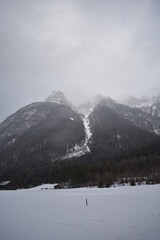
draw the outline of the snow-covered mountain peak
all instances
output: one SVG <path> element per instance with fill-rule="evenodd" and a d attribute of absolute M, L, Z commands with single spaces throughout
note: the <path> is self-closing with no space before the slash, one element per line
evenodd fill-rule
<path fill-rule="evenodd" d="M 58 91 L 53 91 L 45 100 L 44 102 L 52 102 L 64 105 L 68 105 L 69 106 L 76 112 L 77 112 L 77 110 L 75 106 L 69 101 L 67 99 L 63 93 L 64 92 Z"/>
<path fill-rule="evenodd" d="M 102 101 L 106 100 L 110 100 L 112 99 L 108 96 L 103 96 L 102 94 L 98 94 L 92 98 L 91 101 L 92 102 L 94 102 L 96 104 L 101 102 Z"/>
<path fill-rule="evenodd" d="M 145 96 L 144 96 L 140 98 L 133 97 L 131 96 L 125 99 L 124 99 L 122 103 L 130 107 L 135 108 L 141 109 L 141 110 L 150 114 L 155 117 L 160 117 L 160 94 L 156 96 L 151 97 Z"/>
<path fill-rule="evenodd" d="M 103 96 L 102 94 L 98 94 L 91 99 L 91 100 L 84 104 L 79 105 L 77 108 L 79 112 L 85 115 L 89 115 L 94 109 L 98 104 L 106 101 L 114 101 L 109 97 Z"/>
<path fill-rule="evenodd" d="M 105 98 L 102 94 L 98 94 L 92 98 L 91 101 L 94 102 L 98 102 L 105 99 Z"/>
<path fill-rule="evenodd" d="M 54 102 L 60 104 L 68 104 L 69 103 L 67 99 L 65 98 L 64 94 L 60 91 L 53 91 L 47 98 L 45 101 L 46 102 Z"/>
<path fill-rule="evenodd" d="M 150 106 L 157 102 L 158 101 L 160 101 L 160 95 L 150 97 L 145 95 L 139 98 L 132 96 L 128 96 L 121 101 L 120 102 L 127 105 L 131 107 L 136 107 L 138 108 L 142 106 Z"/>

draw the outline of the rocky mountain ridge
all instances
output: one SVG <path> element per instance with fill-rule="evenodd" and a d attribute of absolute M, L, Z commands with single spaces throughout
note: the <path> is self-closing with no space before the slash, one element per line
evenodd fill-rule
<path fill-rule="evenodd" d="M 83 161 L 83 162 L 92 161 L 113 161 L 124 157 L 147 156 L 151 154 L 160 154 L 160 118 L 148 112 L 144 111 L 139 108 L 130 107 L 119 103 L 108 97 L 98 95 L 85 104 L 79 106 L 75 106 L 67 100 L 62 92 L 54 92 L 43 102 L 33 103 L 17 111 L 0 124 L 0 178 L 11 178 L 17 176 L 16 172 L 23 172 L 27 180 L 32 182 L 33 175 L 49 174 L 45 170 L 49 165 L 49 169 L 57 168 L 62 162 Z M 53 174 L 56 174 L 56 169 Z"/>
<path fill-rule="evenodd" d="M 145 112 L 150 114 L 154 117 L 160 117 L 160 94 L 159 94 L 156 96 L 150 97 L 146 96 L 140 97 L 142 98 L 137 98 L 132 96 L 126 97 L 128 98 L 123 99 L 122 103 L 125 105 L 129 106 L 133 108 L 137 108 Z"/>
<path fill-rule="evenodd" d="M 73 156 L 70 152 L 69 157 L 75 156 L 79 156 L 84 153 L 90 151 L 87 143 L 91 140 L 92 134 L 90 127 L 89 117 L 97 106 L 105 105 L 117 113 L 122 117 L 128 120 L 138 127 L 148 131 L 160 135 L 160 119 L 158 113 L 154 114 L 146 109 L 148 106 L 148 109 L 156 105 L 160 107 L 159 103 L 160 97 L 158 96 L 153 98 L 149 102 L 149 98 L 143 98 L 139 100 L 135 98 L 130 98 L 126 105 L 117 102 L 109 97 L 106 97 L 100 94 L 97 95 L 87 103 L 78 106 L 74 106 L 71 102 L 69 102 L 61 91 L 53 91 L 46 99 L 43 104 L 39 102 L 32 104 L 21 109 L 14 114 L 8 117 L 5 121 L 0 124 L 0 149 L 4 146 L 12 145 L 16 141 L 17 137 L 22 135 L 26 131 L 32 127 L 36 126 L 39 122 L 46 118 L 46 116 L 50 114 L 50 110 L 49 106 L 53 103 L 57 104 L 71 107 L 74 112 L 82 119 L 85 132 L 85 138 L 81 147 L 76 145 Z M 83 144 L 83 149 L 81 148 Z M 146 107 L 144 110 L 144 106 Z"/>

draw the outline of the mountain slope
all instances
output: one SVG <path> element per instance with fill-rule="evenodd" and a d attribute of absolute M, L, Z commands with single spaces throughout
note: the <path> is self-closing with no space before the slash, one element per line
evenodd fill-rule
<path fill-rule="evenodd" d="M 160 95 L 156 95 L 158 96 L 150 97 L 145 96 L 141 98 L 131 97 L 133 96 L 131 96 L 127 98 L 122 101 L 124 104 L 133 108 L 137 108 L 143 111 L 152 115 L 153 117 L 160 118 Z"/>
<path fill-rule="evenodd" d="M 60 104 L 54 103 L 50 103 L 46 102 L 44 103 L 35 103 L 25 107 L 14 114 L 4 121 L 0 126 L 0 160 L 1 170 L 4 170 L 14 166 L 20 165 L 27 164 L 31 166 L 32 164 L 38 166 L 42 163 L 46 163 L 48 161 L 53 161 L 64 156 L 76 145 L 82 144 L 85 138 L 85 134 L 83 122 L 79 115 L 75 112 L 68 106 Z"/>
<path fill-rule="evenodd" d="M 139 108 L 135 108 L 121 104 L 117 102 L 109 97 L 106 97 L 99 94 L 100 95 L 95 96 L 92 100 L 86 103 L 79 106 L 78 107 L 79 112 L 83 114 L 87 115 L 91 114 L 94 109 L 98 104 L 102 103 L 119 114 L 123 117 L 131 121 L 134 125 L 151 132 L 156 134 L 160 134 L 160 119 L 158 116 L 158 112 L 156 116 L 156 114 L 151 114 L 150 112 L 144 111 Z M 154 109 L 154 113 L 156 113 L 160 107 L 160 104 L 156 103 L 157 104 L 157 108 L 153 107 Z"/>
<path fill-rule="evenodd" d="M 113 156 L 127 154 L 136 154 L 136 151 L 146 151 L 149 145 L 150 147 L 149 151 L 159 151 L 160 141 L 160 137 L 147 131 L 135 126 L 132 122 L 125 118 L 120 114 L 116 112 L 107 106 L 106 106 L 105 102 L 101 102 L 93 111 L 89 118 L 90 119 L 91 131 L 92 131 L 91 148 L 92 153 L 94 152 L 99 153 L 100 156 L 102 152 L 105 152 L 106 156 Z"/>
<path fill-rule="evenodd" d="M 134 125 L 139 127 L 143 129 L 151 132 L 156 134 L 160 134 L 160 118 L 155 117 L 150 114 L 145 112 L 141 110 L 136 108 L 132 108 L 118 103 L 115 101 L 111 99 L 107 99 L 109 100 L 102 100 L 101 103 L 107 106 L 119 114 L 123 117 L 131 121 Z"/>
<path fill-rule="evenodd" d="M 44 102 L 33 103 L 21 109 L 6 119 L 0 126 L 0 180 L 9 179 L 14 179 L 21 187 L 30 183 L 39 183 L 44 179 L 47 181 L 58 181 L 59 179 L 63 181 L 74 181 L 77 183 L 86 181 L 86 179 L 91 180 L 104 171 L 101 169 L 102 163 L 106 172 L 112 170 L 110 164 L 115 163 L 115 159 L 118 164 L 125 165 L 130 157 L 129 167 L 132 171 L 132 159 L 136 158 L 135 168 L 139 167 L 139 157 L 141 157 L 140 164 L 141 171 L 146 166 L 148 160 L 152 167 L 158 166 L 160 153 L 160 138 L 158 135 L 160 132 L 160 123 L 159 118 L 136 108 L 132 108 L 118 103 L 111 98 L 98 95 L 93 99 L 87 103 L 80 106 L 76 109 L 65 97 L 62 92 L 53 92 L 51 96 Z M 123 168 L 127 171 L 128 165 Z M 92 176 L 92 169 L 94 173 Z M 85 175 L 86 171 L 87 177 Z"/>

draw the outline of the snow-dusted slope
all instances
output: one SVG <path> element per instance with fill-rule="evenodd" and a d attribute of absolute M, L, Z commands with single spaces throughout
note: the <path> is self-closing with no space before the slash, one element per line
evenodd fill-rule
<path fill-rule="evenodd" d="M 150 97 L 145 96 L 141 98 L 131 97 L 133 96 L 131 96 L 124 99 L 123 99 L 122 103 L 133 108 L 137 108 L 140 109 L 145 112 L 150 114 L 154 117 L 160 117 L 160 95 L 156 95 L 158 96 Z"/>
<path fill-rule="evenodd" d="M 156 134 L 160 134 L 160 117 L 159 119 L 160 113 L 160 98 L 156 97 L 150 100 L 146 97 L 139 100 L 138 99 L 133 97 L 129 102 L 128 100 L 128 104 L 120 104 L 114 100 L 109 97 L 106 97 L 99 94 L 99 95 L 95 96 L 92 100 L 84 104 L 77 107 L 79 112 L 85 115 L 90 115 L 98 105 L 104 105 L 108 107 L 119 114 L 123 117 L 130 121 L 136 126 Z"/>
<path fill-rule="evenodd" d="M 84 145 L 86 146 L 88 152 L 90 152 L 89 145 L 88 147 L 89 143 L 89 139 L 90 140 L 92 135 L 90 127 L 89 119 L 88 115 L 85 115 L 84 119 L 83 117 L 83 124 L 84 122 L 86 136 L 85 137 L 85 141 Z"/>
<path fill-rule="evenodd" d="M 50 112 L 50 108 L 47 106 L 42 107 L 42 103 L 38 102 L 37 103 L 33 103 L 19 110 L 15 113 L 10 116 L 4 121 L 0 124 L 0 148 L 2 147 L 6 147 L 13 144 L 20 135 L 21 137 L 21 135 L 32 127 L 36 126 L 39 122 L 44 120 L 49 113 Z"/>
<path fill-rule="evenodd" d="M 98 104 L 100 105 L 104 105 L 108 107 L 126 119 L 130 121 L 136 126 L 148 131 L 156 134 L 160 134 L 160 118 L 156 117 L 151 114 L 144 111 L 140 109 L 131 107 L 121 104 L 120 104 L 115 101 L 111 99 L 104 99 Z"/>
<path fill-rule="evenodd" d="M 137 100 L 132 101 L 132 108 L 118 103 L 112 99 L 99 94 L 87 103 L 77 107 L 77 109 L 67 100 L 62 92 L 58 91 L 53 91 L 51 95 L 47 98 L 45 102 L 31 104 L 21 109 L 14 114 L 7 118 L 4 122 L 0 124 L 0 151 L 6 149 L 5 155 L 1 156 L 2 161 L 6 161 L 6 157 L 8 159 L 17 161 L 17 155 L 23 155 L 21 151 L 22 141 L 26 153 L 31 152 L 31 153 L 37 148 L 41 149 L 42 147 L 49 159 L 57 159 L 59 154 L 59 159 L 63 159 L 77 157 L 90 152 L 90 150 L 93 140 L 91 143 L 92 133 L 93 129 L 90 128 L 90 118 L 95 108 L 99 105 L 105 105 L 118 114 L 131 122 L 138 127 L 156 134 L 160 134 L 160 118 L 154 116 L 159 116 L 160 110 L 160 105 L 158 102 L 158 98 L 153 99 L 150 102 L 146 99 L 141 100 L 141 108 L 139 104 L 139 109 L 133 107 Z M 145 106 L 150 106 L 150 112 L 141 110 L 142 105 Z M 11 156 L 8 152 L 9 146 L 12 153 Z M 54 152 L 56 146 L 57 151 L 56 156 Z M 43 158 L 41 154 L 37 157 L 39 158 Z M 68 129 L 70 129 L 71 133 L 68 133 Z M 60 148 L 63 144 L 63 150 Z M 45 136 L 45 140 L 41 135 Z M 14 153 L 17 147 L 16 154 Z M 56 125 L 53 124 L 55 120 Z M 52 146 L 54 141 L 54 147 Z M 41 150 L 37 152 L 41 153 Z"/>
<path fill-rule="evenodd" d="M 158 151 L 159 147 L 160 138 L 154 134 L 139 127 L 135 126 L 135 122 L 136 123 L 143 126 L 142 118 L 138 116 L 136 118 L 137 113 L 134 113 L 134 109 L 118 104 L 114 106 L 115 110 L 107 106 L 106 101 L 97 106 L 91 114 L 89 118 L 90 118 L 90 122 L 92 133 L 93 133 L 92 138 L 91 150 L 93 154 L 97 153 L 100 157 L 103 151 L 105 156 L 105 157 L 118 155 L 123 155 L 124 152 L 130 156 L 135 154 L 135 150 L 138 155 L 138 151 L 142 150 L 141 155 L 147 152 L 154 153 Z M 127 113 L 127 116 L 125 118 L 124 113 Z M 136 116 L 132 116 L 133 113 Z M 134 122 L 131 121 L 133 118 Z"/>
<path fill-rule="evenodd" d="M 73 148 L 69 149 L 68 148 L 68 153 L 62 158 L 65 159 L 75 157 L 79 157 L 87 153 L 90 153 L 89 142 L 92 135 L 90 128 L 88 115 L 84 115 L 86 116 L 82 116 L 82 118 L 85 130 L 85 140 L 80 144 L 78 145 L 77 143 Z"/>
<path fill-rule="evenodd" d="M 77 107 L 78 111 L 82 114 L 86 116 L 89 116 L 94 109 L 100 102 L 104 100 L 113 101 L 110 97 L 106 97 L 100 94 L 98 94 L 89 101 L 85 103 L 78 106 Z"/>
<path fill-rule="evenodd" d="M 52 162 L 63 157 L 66 153 L 66 149 L 68 144 L 71 148 L 76 144 L 80 144 L 85 138 L 85 134 L 83 122 L 80 115 L 75 112 L 71 107 L 63 104 L 59 104 L 51 102 L 44 102 L 40 103 L 35 103 L 25 107 L 21 109 L 17 112 L 4 121 L 0 126 L 0 161 L 1 171 L 7 168 L 8 170 L 12 167 L 18 168 L 19 164 L 25 168 L 25 164 L 29 162 L 39 166 L 42 164 L 43 160 L 47 161 Z M 16 170 L 12 171 L 15 172 Z"/>

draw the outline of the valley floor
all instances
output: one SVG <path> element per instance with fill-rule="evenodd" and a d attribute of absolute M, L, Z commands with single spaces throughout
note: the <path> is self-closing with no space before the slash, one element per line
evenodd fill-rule
<path fill-rule="evenodd" d="M 127 187 L 119 187 L 106 189 L 90 188 L 53 190 L 51 185 L 28 190 L 6 191 L 0 191 L 0 239 L 3 240 L 85 240 L 141 240 L 160 240 L 160 185 Z M 88 206 L 86 206 L 86 197 L 88 201 Z"/>

